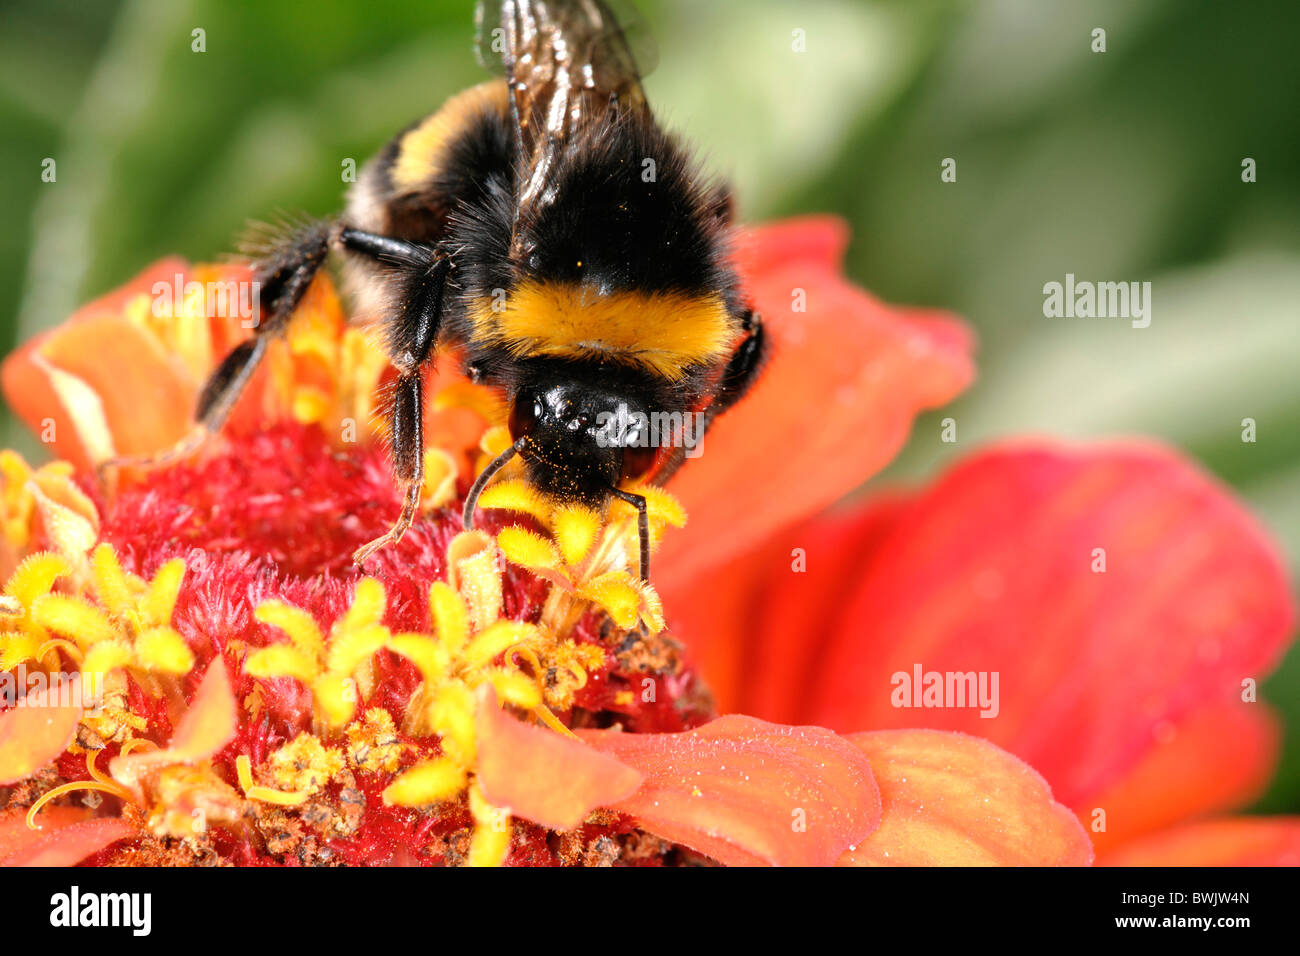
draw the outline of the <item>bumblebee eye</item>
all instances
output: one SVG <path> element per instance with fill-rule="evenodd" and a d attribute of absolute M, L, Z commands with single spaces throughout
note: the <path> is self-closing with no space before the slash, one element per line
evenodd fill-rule
<path fill-rule="evenodd" d="M 620 480 L 625 480 L 639 478 L 650 470 L 656 459 L 658 449 L 652 446 L 639 447 L 635 446 L 624 447 Z"/>
<path fill-rule="evenodd" d="M 539 399 L 531 399 L 526 396 L 520 396 L 511 407 L 508 425 L 512 438 L 517 440 L 528 435 L 533 429 L 537 421 L 542 417 L 543 411 L 542 405 Z"/>

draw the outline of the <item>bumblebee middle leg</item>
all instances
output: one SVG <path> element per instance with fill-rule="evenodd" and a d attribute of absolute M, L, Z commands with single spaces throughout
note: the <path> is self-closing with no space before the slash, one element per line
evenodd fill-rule
<path fill-rule="evenodd" d="M 433 247 L 421 246 L 401 261 L 401 310 L 388 321 L 388 355 L 399 373 L 389 413 L 391 449 L 394 475 L 402 489 L 402 509 L 397 519 L 387 532 L 358 549 L 352 558 L 359 566 L 378 550 L 400 540 L 412 522 L 418 508 L 424 477 L 424 370 L 436 344 L 441 323 L 444 293 L 451 259 Z M 392 240 L 372 236 L 363 242 L 370 243 L 377 238 L 383 241 L 372 243 L 377 250 L 382 245 L 391 249 Z M 349 242 L 349 231 L 345 229 L 344 241 Z M 390 262 L 395 261 L 393 256 L 385 255 Z"/>

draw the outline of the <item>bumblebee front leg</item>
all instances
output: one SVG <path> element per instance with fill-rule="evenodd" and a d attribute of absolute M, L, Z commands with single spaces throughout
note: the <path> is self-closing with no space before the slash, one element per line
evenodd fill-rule
<path fill-rule="evenodd" d="M 402 263 L 402 310 L 389 320 L 388 337 L 390 359 L 399 373 L 389 414 L 393 473 L 402 491 L 402 507 L 397 519 L 387 532 L 354 552 L 354 562 L 360 565 L 378 550 L 400 540 L 411 524 L 418 509 L 424 478 L 423 392 L 425 367 L 434 350 L 441 322 L 443 299 L 450 262 L 447 257 L 427 247 L 420 247 L 420 254 Z"/>
<path fill-rule="evenodd" d="M 223 425 L 265 354 L 269 340 L 283 332 L 337 238 L 339 227 L 331 222 L 314 221 L 300 226 L 271 242 L 254 268 L 253 336 L 235 347 L 212 373 L 200 392 L 196 407 L 194 428 L 172 447 L 148 455 L 115 457 L 99 464 L 101 479 L 106 469 L 125 465 L 147 467 L 162 465 L 187 456 L 196 450 Z"/>
<path fill-rule="evenodd" d="M 270 340 L 282 333 L 332 249 L 351 251 L 375 259 L 387 259 L 404 254 L 412 256 L 422 248 L 410 243 L 347 229 L 337 222 L 315 221 L 298 227 L 269 243 L 254 267 L 255 298 L 253 336 L 235 347 L 219 364 L 201 390 L 196 406 L 194 428 L 172 447 L 147 455 L 114 457 L 99 464 L 101 479 L 107 469 L 123 466 L 156 467 L 185 457 L 197 450 L 226 421 L 263 358 Z"/>

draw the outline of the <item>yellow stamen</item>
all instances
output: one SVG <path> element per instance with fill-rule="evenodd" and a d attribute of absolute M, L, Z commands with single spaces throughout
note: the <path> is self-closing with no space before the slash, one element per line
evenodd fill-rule
<path fill-rule="evenodd" d="M 507 426 L 503 425 L 495 425 L 484 432 L 479 445 L 484 457 L 489 459 L 496 458 L 508 448 L 514 442 Z"/>
<path fill-rule="evenodd" d="M 528 514 L 544 524 L 549 522 L 552 510 L 551 505 L 529 484 L 521 479 L 499 480 L 490 485 L 481 493 L 478 503 L 480 508 L 507 510 Z"/>
<path fill-rule="evenodd" d="M 558 569 L 562 564 L 562 558 L 554 543 L 533 532 L 520 528 L 511 526 L 502 529 L 498 536 L 498 545 L 509 562 L 531 569 Z"/>
<path fill-rule="evenodd" d="M 38 597 L 48 594 L 57 579 L 69 573 L 69 567 L 61 556 L 47 552 L 38 552 L 28 557 L 21 562 L 11 576 L 4 589 L 5 593 L 19 602 L 23 607 L 30 608 Z"/>
<path fill-rule="evenodd" d="M 489 668 L 481 676 L 491 683 L 501 699 L 523 710 L 530 711 L 542 706 L 542 697 L 536 681 L 516 671 L 502 668 Z"/>
<path fill-rule="evenodd" d="M 416 634 L 400 634 L 392 637 L 388 645 L 390 650 L 412 661 L 426 682 L 436 681 L 444 675 L 450 666 L 450 658 L 444 648 L 437 642 L 425 636 Z"/>
<path fill-rule="evenodd" d="M 457 654 L 464 648 L 469 636 L 469 611 L 463 599 L 451 586 L 438 580 L 431 585 L 429 596 L 430 614 L 439 642 L 449 653 Z"/>
<path fill-rule="evenodd" d="M 332 637 L 327 662 L 327 671 L 335 673 L 350 674 L 387 644 L 389 639 L 389 631 L 381 625 L 372 624 L 345 631 Z"/>
<path fill-rule="evenodd" d="M 388 805 L 415 807 L 433 804 L 456 797 L 464 788 L 466 780 L 466 770 L 447 757 L 438 757 L 418 763 L 400 776 L 383 791 L 383 801 Z"/>
<path fill-rule="evenodd" d="M 130 666 L 133 659 L 130 646 L 124 641 L 117 640 L 99 642 L 87 652 L 82 667 L 83 673 L 106 675 L 117 669 Z"/>
<path fill-rule="evenodd" d="M 472 867 L 493 867 L 501 865 L 508 853 L 512 837 L 512 827 L 508 810 L 495 807 L 488 803 L 475 783 L 469 789 L 469 804 L 475 825 L 466 864 Z"/>
<path fill-rule="evenodd" d="M 102 610 L 79 597 L 57 594 L 47 594 L 36 599 L 32 606 L 32 618 L 46 629 L 73 638 L 85 650 L 99 642 L 112 640 L 118 637 L 118 632 L 109 618 Z"/>
<path fill-rule="evenodd" d="M 245 664 L 245 671 L 252 676 L 264 678 L 289 676 L 310 685 L 319 672 L 318 664 L 299 648 L 293 645 L 277 644 L 257 649 L 250 654 Z"/>
<path fill-rule="evenodd" d="M 284 792 L 262 785 L 255 784 L 252 775 L 250 758 L 245 753 L 236 757 L 237 778 L 241 788 L 248 799 L 280 806 L 300 806 L 309 799 L 309 794 L 304 792 Z"/>
<path fill-rule="evenodd" d="M 180 634 L 169 626 L 158 626 L 145 631 L 138 636 L 135 643 L 135 654 L 140 666 L 148 670 L 167 674 L 182 675 L 187 674 L 193 668 L 195 661 L 194 655 Z M 166 617 L 170 618 L 170 610 Z"/>
<path fill-rule="evenodd" d="M 251 771 L 251 760 L 249 756 L 245 754 L 241 754 L 236 757 L 236 767 L 237 779 L 242 790 L 246 792 L 254 786 L 254 782 Z"/>
<path fill-rule="evenodd" d="M 464 651 L 464 659 L 470 667 L 477 668 L 482 667 L 513 646 L 523 643 L 536 637 L 538 631 L 533 625 L 507 620 L 497 620 L 472 641 Z"/>
<path fill-rule="evenodd" d="M 557 509 L 552 520 L 553 535 L 565 562 L 569 565 L 576 565 L 585 558 L 593 546 L 601 528 L 601 515 L 594 510 L 581 505 L 571 504 Z"/>
<path fill-rule="evenodd" d="M 62 650 L 77 665 L 79 670 L 82 669 L 83 655 L 80 649 L 74 643 L 62 638 L 53 638 L 40 645 L 34 656 L 36 660 L 43 660 L 48 653 L 55 650 Z"/>
<path fill-rule="evenodd" d="M 185 562 L 181 559 L 174 559 L 165 563 L 158 571 L 150 583 L 141 609 L 145 619 L 149 624 L 158 625 L 169 624 L 173 613 L 186 570 Z"/>
<path fill-rule="evenodd" d="M 103 542 L 95 548 L 91 557 L 92 576 L 97 597 L 111 615 L 120 620 L 125 620 L 134 602 L 134 597 L 128 576 L 124 571 L 112 546 Z"/>
<path fill-rule="evenodd" d="M 472 631 L 478 631 L 499 618 L 503 602 L 502 584 L 497 545 L 490 536 L 480 531 L 459 533 L 448 545 L 448 582 L 465 601 Z"/>
<path fill-rule="evenodd" d="M 641 595 L 631 578 L 626 572 L 610 572 L 585 583 L 578 591 L 579 595 L 601 606 L 621 628 L 630 628 L 635 626 L 638 620 L 641 603 Z"/>
<path fill-rule="evenodd" d="M 545 705 L 540 705 L 533 709 L 533 713 L 548 727 L 554 731 L 575 740 L 580 739 L 573 731 L 562 723 Z"/>
<path fill-rule="evenodd" d="M 345 632 L 379 624 L 385 612 L 386 606 L 386 594 L 382 583 L 371 577 L 363 577 L 356 585 L 353 601 L 344 616 L 336 627 L 338 632 Z"/>
<path fill-rule="evenodd" d="M 276 627 L 285 632 L 304 657 L 315 662 L 324 656 L 324 638 L 313 617 L 307 612 L 301 609 L 277 600 L 268 600 L 259 604 L 254 615 L 257 621 Z"/>
<path fill-rule="evenodd" d="M 429 708 L 429 722 L 432 728 L 441 738 L 441 745 L 444 753 L 463 766 L 472 766 L 477 755 L 474 715 L 475 702 L 472 692 L 463 682 L 455 681 L 445 684 L 439 688 Z"/>
<path fill-rule="evenodd" d="M 80 790 L 91 790 L 105 792 L 131 803 L 133 798 L 128 790 L 114 782 L 102 782 L 98 780 L 89 781 L 74 781 L 57 786 L 44 794 L 32 804 L 26 817 L 26 824 L 30 830 L 41 829 L 35 825 L 36 816 L 46 804 L 66 794 Z"/>

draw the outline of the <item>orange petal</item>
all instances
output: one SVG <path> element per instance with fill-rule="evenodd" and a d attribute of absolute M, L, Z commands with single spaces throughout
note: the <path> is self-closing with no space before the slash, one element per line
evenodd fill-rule
<path fill-rule="evenodd" d="M 0 865 L 7 858 L 37 843 L 53 831 L 74 823 L 90 819 L 94 812 L 83 807 L 48 805 L 41 811 L 36 830 L 26 825 L 27 808 L 13 808 L 0 811 Z"/>
<path fill-rule="evenodd" d="M 1099 859 L 1100 866 L 1300 866 L 1300 817 L 1242 817 L 1215 820 L 1185 825 L 1140 838 Z"/>
<path fill-rule="evenodd" d="M 576 740 L 537 726 L 523 723 L 500 708 L 490 685 L 479 691 L 476 726 L 478 748 L 477 779 L 484 797 L 495 806 L 506 807 L 515 815 L 552 829 L 568 830 L 580 825 L 595 808 L 615 803 L 635 791 L 643 778 L 636 770 Z"/>
<path fill-rule="evenodd" d="M 94 818 L 63 824 L 55 828 L 50 827 L 51 818 L 66 818 L 65 814 L 56 814 L 54 811 L 72 809 L 49 807 L 42 812 L 43 827 L 39 830 L 28 830 L 26 835 L 9 844 L 0 838 L 0 867 L 68 867 L 122 839 L 135 835 L 136 829 L 119 818 Z M 26 830 L 25 811 L 18 811 L 17 822 Z M 12 826 L 13 821 L 9 820 L 0 827 Z"/>
<path fill-rule="evenodd" d="M 139 782 L 146 772 L 154 768 L 175 764 L 194 763 L 215 755 L 237 732 L 237 709 L 223 661 L 219 656 L 212 661 L 187 710 L 180 720 L 168 747 L 162 750 L 132 753 L 114 758 L 109 764 L 111 776 L 140 795 Z"/>
<path fill-rule="evenodd" d="M 25 696 L 25 704 L 0 713 L 0 786 L 22 780 L 63 753 L 73 738 L 83 710 L 79 704 L 61 705 L 58 690 L 43 689 L 32 691 Z"/>
<path fill-rule="evenodd" d="M 738 259 L 745 283 L 774 346 L 770 363 L 752 392 L 734 409 L 721 416 L 702 443 L 700 458 L 688 461 L 670 485 L 691 518 L 685 533 L 666 536 L 656 564 L 656 584 L 669 608 L 701 569 L 740 555 L 776 529 L 815 512 L 846 495 L 890 460 L 901 446 L 918 411 L 942 405 L 959 393 L 973 378 L 971 335 L 957 321 L 934 313 L 911 313 L 880 302 L 844 278 L 840 267 L 848 232 L 840 221 L 821 216 L 755 229 Z M 798 311 L 800 295 L 806 298 L 806 311 Z"/>
<path fill-rule="evenodd" d="M 582 739 L 643 772 L 646 781 L 635 794 L 610 806 L 631 815 L 650 832 L 729 865 L 832 865 L 847 847 L 861 842 L 876 826 L 880 817 L 880 800 L 867 759 L 852 745 L 823 728 L 779 726 L 742 715 L 725 716 L 694 730 L 675 734 L 631 734 L 614 731 L 579 731 Z"/>
<path fill-rule="evenodd" d="M 905 730 L 853 734 L 847 737 L 867 755 L 880 790 L 883 810 L 879 827 L 863 843 L 840 858 L 843 865 L 946 866 L 1009 865 L 1053 866 L 1090 864 L 1093 848 L 1083 827 L 1068 809 L 1055 801 L 1044 778 L 1020 760 L 981 738 L 939 731 Z"/>
<path fill-rule="evenodd" d="M 1088 805 L 1077 808 L 1082 822 L 1090 830 L 1096 851 L 1101 856 L 1133 837 L 1196 817 L 1247 805 L 1262 793 L 1276 768 L 1280 743 L 1280 730 L 1276 716 L 1266 704 L 1235 701 L 1208 703 L 1179 722 L 1157 727 L 1154 743 L 1138 765 Z M 1097 830 L 1093 824 L 1104 820 L 1105 830 Z M 1094 813 L 1096 809 L 1104 810 L 1104 818 Z"/>
<path fill-rule="evenodd" d="M 237 731 L 237 709 L 223 661 L 219 658 L 212 661 L 191 702 L 190 706 L 180 721 L 167 749 L 173 755 L 192 762 L 210 757 L 219 751 Z"/>
<path fill-rule="evenodd" d="M 176 273 L 186 274 L 189 268 L 182 260 L 166 259 L 151 266 L 125 286 L 79 309 L 67 322 L 23 345 L 4 361 L 2 373 L 4 392 L 15 411 L 38 435 L 44 432 L 47 419 L 54 423 L 53 452 L 83 468 L 111 453 L 134 454 L 168 446 L 184 434 L 190 423 L 197 386 L 176 356 L 171 355 L 149 330 L 125 317 L 127 305 L 143 296 L 151 299 L 155 282 L 173 283 Z"/>

